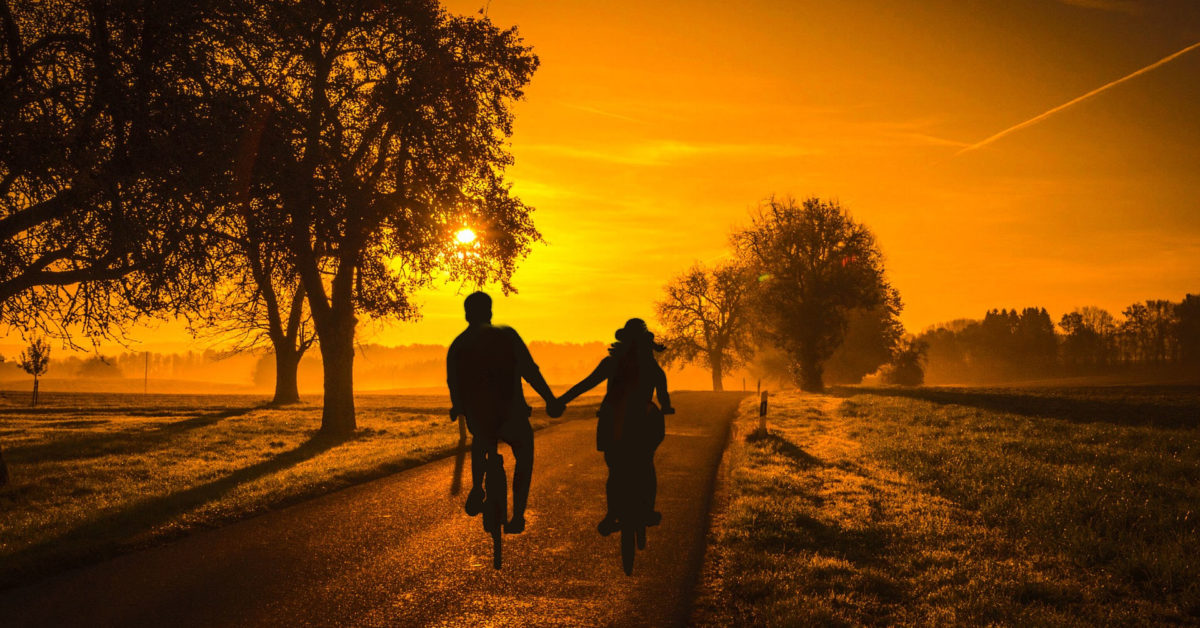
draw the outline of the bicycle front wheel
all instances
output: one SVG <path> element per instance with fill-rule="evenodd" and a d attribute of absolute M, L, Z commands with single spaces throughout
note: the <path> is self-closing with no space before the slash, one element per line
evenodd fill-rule
<path fill-rule="evenodd" d="M 624 571 L 627 576 L 632 575 L 635 554 L 636 552 L 636 528 L 631 524 L 622 523 L 621 528 L 621 546 L 622 564 Z"/>

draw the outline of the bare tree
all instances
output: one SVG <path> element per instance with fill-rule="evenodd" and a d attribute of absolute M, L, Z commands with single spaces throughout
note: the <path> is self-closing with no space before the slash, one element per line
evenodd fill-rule
<path fill-rule="evenodd" d="M 667 328 L 663 343 L 668 347 L 667 360 L 689 363 L 697 361 L 711 370 L 713 390 L 723 391 L 722 378 L 727 369 L 735 367 L 749 354 L 748 329 L 748 302 L 752 279 L 745 269 L 735 264 L 725 264 L 709 270 L 697 264 L 665 286 L 665 298 L 656 304 L 657 319 Z"/>
<path fill-rule="evenodd" d="M 269 350 L 275 362 L 275 381 L 272 405 L 284 405 L 299 402 L 298 369 L 301 359 L 317 339 L 308 310 L 303 286 L 298 277 L 290 277 L 291 283 L 284 283 L 289 279 L 260 269 L 261 274 L 254 273 L 238 276 L 219 286 L 213 300 L 207 303 L 200 319 L 200 327 L 193 323 L 193 333 L 212 337 L 225 354 Z"/>
<path fill-rule="evenodd" d="M 33 377 L 33 386 L 31 400 L 31 406 L 36 407 L 39 396 L 39 378 L 47 372 L 50 358 L 50 346 L 43 338 L 34 338 L 29 347 L 19 355 L 18 366 Z"/>
<path fill-rule="evenodd" d="M 271 156 L 269 163 L 256 163 L 252 169 L 257 188 L 278 193 L 287 227 L 272 246 L 286 254 L 301 279 L 323 358 L 325 395 L 321 431 L 342 436 L 355 430 L 353 383 L 354 337 L 359 316 L 413 318 L 419 313 L 409 296 L 442 274 L 474 283 L 497 280 L 507 292 L 516 263 L 538 236 L 530 218 L 531 209 L 511 194 L 503 170 L 511 161 L 506 142 L 512 131 L 512 102 L 520 98 L 538 63 L 515 29 L 500 30 L 484 16 L 453 17 L 432 0 L 381 3 L 369 0 L 296 2 L 271 0 L 255 4 L 253 20 L 239 12 L 221 17 L 223 33 L 216 45 L 231 63 L 231 89 L 244 102 L 263 102 L 269 114 L 261 139 L 264 149 L 248 153 Z M 456 249 L 452 234 L 466 224 L 479 235 L 469 252 Z"/>
<path fill-rule="evenodd" d="M 276 371 L 273 406 L 299 402 L 298 369 L 300 360 L 317 339 L 305 297 L 304 285 L 286 256 L 267 235 L 284 227 L 279 224 L 280 211 L 253 211 L 248 203 L 269 201 L 269 194 L 253 200 L 244 197 L 230 207 L 220 227 L 219 274 L 227 278 L 216 286 L 212 298 L 198 304 L 201 308 L 192 321 L 192 334 L 209 336 L 229 354 L 266 349 L 270 349 L 275 361 Z"/>

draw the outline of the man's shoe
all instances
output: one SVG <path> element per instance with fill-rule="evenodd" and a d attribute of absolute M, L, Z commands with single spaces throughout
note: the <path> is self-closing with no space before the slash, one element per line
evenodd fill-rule
<path fill-rule="evenodd" d="M 646 526 L 650 527 L 660 525 L 662 518 L 662 514 L 657 511 L 650 511 L 646 516 L 645 520 Z"/>
<path fill-rule="evenodd" d="M 518 534 L 524 531 L 526 524 L 525 519 L 523 515 L 515 515 L 505 524 L 504 529 L 505 533 L 510 534 Z"/>
<path fill-rule="evenodd" d="M 615 517 L 606 516 L 605 518 L 601 520 L 597 526 L 598 531 L 602 536 L 607 536 L 619 530 L 619 523 Z"/>
<path fill-rule="evenodd" d="M 473 488 L 468 495 L 465 505 L 465 510 L 468 515 L 474 517 L 482 512 L 484 499 L 484 492 L 479 488 Z"/>

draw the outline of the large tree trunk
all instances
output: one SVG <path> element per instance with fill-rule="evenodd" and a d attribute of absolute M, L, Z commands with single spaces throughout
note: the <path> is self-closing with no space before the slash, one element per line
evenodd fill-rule
<path fill-rule="evenodd" d="M 824 390 L 823 381 L 823 367 L 822 360 L 814 354 L 807 352 L 802 352 L 799 360 L 800 380 L 800 386 L 803 391 L 812 392 L 821 392 Z"/>
<path fill-rule="evenodd" d="M 723 362 L 718 358 L 711 360 L 711 368 L 713 391 L 723 391 Z"/>
<path fill-rule="evenodd" d="M 348 309 L 334 308 L 327 323 L 318 328 L 319 342 L 323 360 L 324 384 L 324 403 L 321 428 L 323 434 L 339 437 L 347 437 L 355 431 L 356 425 L 353 391 L 353 372 L 355 319 Z"/>
<path fill-rule="evenodd" d="M 272 405 L 280 405 L 291 404 L 299 402 L 298 384 L 298 365 L 301 357 L 294 348 L 285 346 L 275 345 L 275 363 L 276 369 L 275 390 Z"/>

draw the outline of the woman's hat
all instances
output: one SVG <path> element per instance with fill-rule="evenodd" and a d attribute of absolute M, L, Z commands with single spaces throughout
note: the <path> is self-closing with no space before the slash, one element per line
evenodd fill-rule
<path fill-rule="evenodd" d="M 623 328 L 619 329 L 615 332 L 615 336 L 618 341 L 627 342 L 631 342 L 643 335 L 650 333 L 646 324 L 641 318 L 631 318 L 625 324 Z"/>
<path fill-rule="evenodd" d="M 615 336 L 618 341 L 631 343 L 640 338 L 647 340 L 652 348 L 656 351 L 662 351 L 666 348 L 662 345 L 654 342 L 654 334 L 650 332 L 644 320 L 639 318 L 632 318 L 627 321 L 623 327 L 615 332 Z"/>

